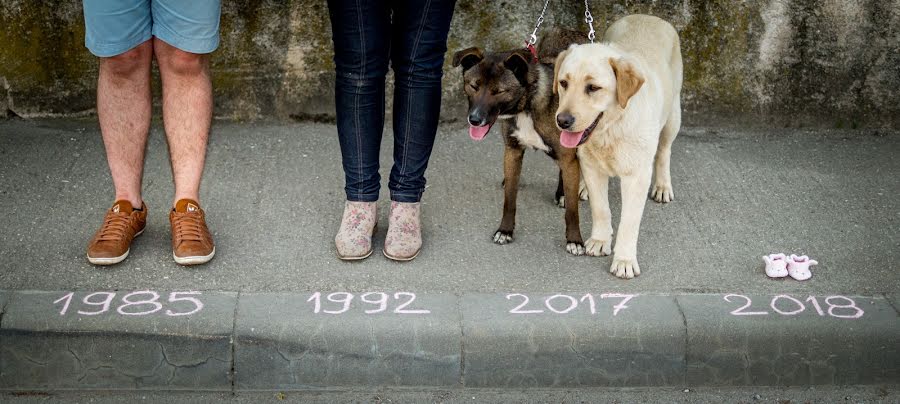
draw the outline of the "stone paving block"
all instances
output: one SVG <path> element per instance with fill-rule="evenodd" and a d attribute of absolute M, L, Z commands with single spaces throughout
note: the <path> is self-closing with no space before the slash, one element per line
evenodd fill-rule
<path fill-rule="evenodd" d="M 466 387 L 571 387 L 594 386 L 650 386 L 683 385 L 685 333 L 683 321 L 673 298 L 664 296 L 636 296 L 627 301 L 623 307 L 615 308 L 626 299 L 596 293 L 577 293 L 562 295 L 533 294 L 517 295 L 491 294 L 468 294 L 461 297 L 464 335 L 464 378 Z M 592 315 L 591 298 L 594 308 Z"/>
<path fill-rule="evenodd" d="M 281 390 L 372 386 L 457 386 L 460 382 L 460 334 L 456 296 L 449 294 L 419 294 L 410 302 L 412 295 L 373 292 L 364 294 L 319 293 L 319 312 L 315 312 L 315 297 L 313 293 L 267 293 L 241 295 L 235 330 L 236 388 L 240 390 L 276 389 Z M 386 296 L 386 305 L 380 313 L 381 305 L 362 301 L 377 301 Z M 345 312 L 343 304 L 333 302 L 350 298 L 350 303 Z M 395 313 L 399 311 L 428 310 L 429 313 Z"/>
<path fill-rule="evenodd" d="M 791 386 L 800 385 L 842 385 L 896 383 L 900 380 L 900 323 L 896 312 L 883 297 L 837 296 L 765 295 L 689 295 L 677 297 L 686 317 L 688 330 L 687 381 L 689 386 L 723 386 L 746 385 Z M 832 305 L 856 306 L 840 308 Z"/>
<path fill-rule="evenodd" d="M 13 293 L 3 318 L 0 340 L 0 388 L 24 390 L 87 389 L 184 389 L 229 390 L 231 385 L 231 336 L 237 294 L 217 292 L 177 293 L 161 292 L 158 299 L 153 299 L 155 292 L 71 292 L 50 292 L 17 291 Z M 158 302 L 129 305 L 127 301 L 138 302 L 149 299 Z"/>

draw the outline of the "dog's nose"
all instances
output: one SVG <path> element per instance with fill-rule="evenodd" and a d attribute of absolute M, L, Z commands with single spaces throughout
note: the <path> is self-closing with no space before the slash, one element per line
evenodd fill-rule
<path fill-rule="evenodd" d="M 482 113 L 478 110 L 474 110 L 468 115 L 468 119 L 469 123 L 473 126 L 482 126 L 486 124 L 485 119 Z"/>
<path fill-rule="evenodd" d="M 556 116 L 558 126 L 562 129 L 567 129 L 571 127 L 574 123 L 575 119 L 571 114 L 565 113 L 561 113 Z"/>

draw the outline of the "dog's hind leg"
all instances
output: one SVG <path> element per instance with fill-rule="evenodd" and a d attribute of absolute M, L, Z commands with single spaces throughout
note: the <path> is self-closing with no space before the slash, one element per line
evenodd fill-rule
<path fill-rule="evenodd" d="M 671 181 L 670 169 L 671 149 L 673 143 L 680 129 L 681 121 L 681 109 L 680 100 L 676 98 L 669 117 L 661 132 L 655 159 L 655 178 L 653 188 L 651 192 L 651 198 L 658 203 L 667 203 L 674 200 L 674 193 Z"/>
<path fill-rule="evenodd" d="M 500 225 L 493 237 L 494 243 L 502 245 L 507 244 L 513 241 L 513 233 L 515 226 L 515 222 L 518 186 L 524 153 L 524 149 L 517 145 L 511 144 L 507 142 L 504 154 L 504 178 L 503 182 L 504 190 L 504 199 L 503 214 Z"/>
<path fill-rule="evenodd" d="M 563 181 L 563 174 L 561 169 L 559 175 L 557 190 L 555 194 L 555 199 L 556 203 L 559 208 L 565 208 L 565 203 Z M 586 202 L 589 198 L 589 193 L 586 186 L 583 178 L 581 178 L 579 182 L 579 199 Z"/>
<path fill-rule="evenodd" d="M 560 208 L 565 208 L 564 188 L 563 179 L 563 174 L 561 168 L 559 171 L 557 189 L 555 193 L 555 199 L 556 205 Z"/>
<path fill-rule="evenodd" d="M 584 245 L 580 229 L 579 210 L 579 186 L 581 179 L 581 170 L 573 149 L 571 152 L 561 155 L 558 161 L 561 171 L 564 189 L 565 205 L 566 243 L 566 249 L 568 253 L 578 256 L 583 255 L 585 251 Z"/>

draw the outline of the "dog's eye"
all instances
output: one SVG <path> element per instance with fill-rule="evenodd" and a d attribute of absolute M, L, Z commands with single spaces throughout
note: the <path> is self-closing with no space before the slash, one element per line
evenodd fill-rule
<path fill-rule="evenodd" d="M 566 89 L 568 85 L 568 82 L 565 80 L 561 80 L 559 83 L 560 86 L 564 89 Z"/>
<path fill-rule="evenodd" d="M 491 91 L 492 96 L 493 95 L 497 95 L 502 94 L 508 91 L 505 89 L 495 89 Z"/>
<path fill-rule="evenodd" d="M 586 89 L 588 93 L 590 93 L 595 92 L 601 89 L 602 89 L 602 87 L 594 85 L 588 85 Z"/>
<path fill-rule="evenodd" d="M 470 83 L 467 85 L 474 91 L 478 91 L 478 86 L 474 84 Z"/>

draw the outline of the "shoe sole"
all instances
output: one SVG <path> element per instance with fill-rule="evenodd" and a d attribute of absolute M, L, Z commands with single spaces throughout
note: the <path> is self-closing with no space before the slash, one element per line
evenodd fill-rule
<path fill-rule="evenodd" d="M 176 256 L 174 250 L 172 254 L 174 261 L 178 264 L 185 266 L 203 264 L 208 262 L 214 257 L 215 253 L 215 246 L 211 253 L 205 256 L 198 256 L 180 257 Z"/>
<path fill-rule="evenodd" d="M 371 256 L 374 250 L 374 248 L 368 251 L 365 255 L 359 256 L 350 257 L 348 256 L 342 256 L 338 254 L 338 258 L 341 260 L 346 261 L 357 261 L 362 260 Z"/>
<path fill-rule="evenodd" d="M 416 252 L 413 256 L 404 258 L 392 256 L 385 251 L 387 250 L 382 250 L 383 254 L 385 257 L 394 261 L 403 262 L 407 262 L 412 260 L 416 258 L 419 254 L 420 250 Z"/>
<path fill-rule="evenodd" d="M 87 258 L 90 263 L 94 265 L 103 266 L 113 265 L 121 262 L 125 260 L 128 256 L 130 252 L 130 247 L 123 255 L 116 257 L 102 257 L 94 258 L 87 255 Z M 142 234 L 145 229 L 142 229 L 133 236 L 136 238 Z"/>
<path fill-rule="evenodd" d="M 374 251 L 374 246 L 365 254 L 361 256 L 343 256 L 336 252 L 337 257 L 341 260 L 346 261 L 357 261 L 362 260 L 371 256 Z M 372 233 L 370 236 L 370 241 L 377 232 L 378 228 L 377 222 L 373 227 Z"/>

